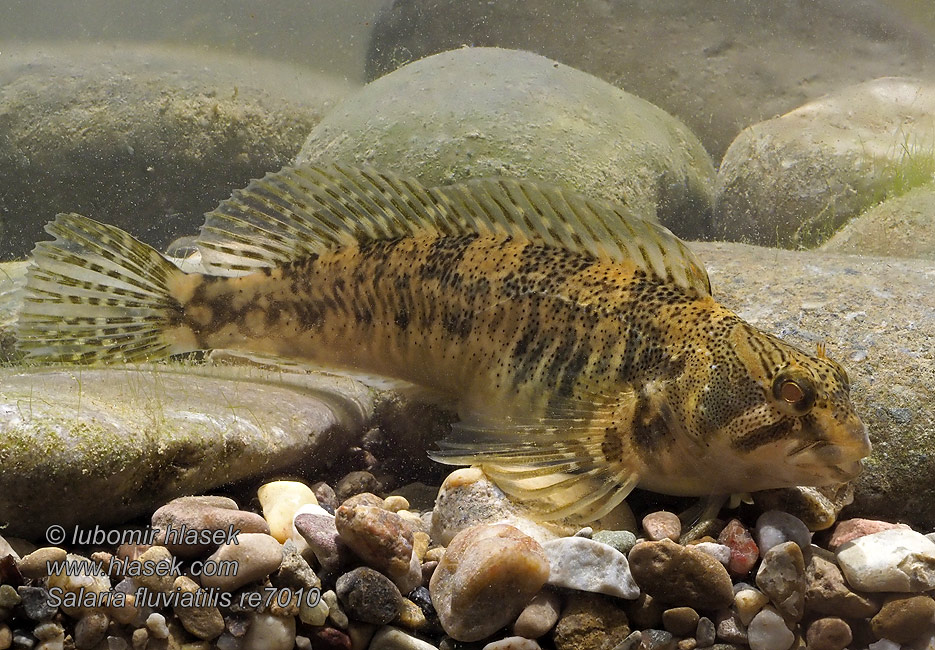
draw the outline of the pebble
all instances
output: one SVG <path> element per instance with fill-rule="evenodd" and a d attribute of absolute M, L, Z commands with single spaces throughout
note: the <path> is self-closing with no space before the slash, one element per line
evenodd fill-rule
<path fill-rule="evenodd" d="M 897 643 L 886 639 L 882 639 L 874 643 L 869 644 L 868 650 L 901 650 L 901 646 Z"/>
<path fill-rule="evenodd" d="M 328 483 L 320 481 L 312 484 L 311 488 L 316 497 L 318 504 L 328 512 L 333 514 L 339 504 L 335 491 Z"/>
<path fill-rule="evenodd" d="M 67 553 L 64 549 L 57 547 L 42 547 L 23 557 L 17 564 L 17 568 L 23 576 L 36 580 L 47 576 L 47 563 L 54 562 L 60 562 L 65 560 Z"/>
<path fill-rule="evenodd" d="M 747 645 L 748 641 L 747 632 L 747 626 L 744 625 L 737 614 L 728 610 L 719 611 L 716 632 L 717 638 L 725 642 Z"/>
<path fill-rule="evenodd" d="M 849 588 L 839 567 L 833 562 L 814 553 L 809 560 L 806 570 L 806 607 L 809 612 L 831 616 L 841 616 L 845 618 L 869 618 L 879 611 L 879 605 L 865 595 L 855 593 Z"/>
<path fill-rule="evenodd" d="M 483 646 L 482 650 L 540 650 L 540 645 L 534 640 L 520 636 L 512 636 L 490 642 Z"/>
<path fill-rule="evenodd" d="M 402 593 L 407 593 L 421 584 L 421 564 L 413 552 L 413 535 L 410 528 L 399 515 L 374 506 L 360 505 L 349 506 L 342 504 L 335 513 L 335 524 L 341 540 L 359 557 L 370 566 L 384 573 L 390 577 Z"/>
<path fill-rule="evenodd" d="M 346 507 L 351 508 L 362 505 L 365 506 L 371 506 L 385 510 L 387 509 L 385 505 L 385 500 L 381 497 L 371 492 L 362 492 L 348 497 L 340 504 Z"/>
<path fill-rule="evenodd" d="M 916 596 L 894 596 L 887 599 L 880 610 L 871 620 L 871 626 L 874 633 L 878 638 L 884 638 L 899 643 L 908 643 L 914 641 L 935 624 L 935 600 L 928 596 L 918 595 Z"/>
<path fill-rule="evenodd" d="M 340 577 L 337 581 L 335 591 L 346 613 L 351 617 L 362 622 L 383 625 L 390 623 L 399 615 L 402 604 L 402 595 L 392 581 L 382 574 L 368 567 L 359 567 Z"/>
<path fill-rule="evenodd" d="M 716 639 L 716 627 L 711 619 L 707 617 L 701 617 L 698 622 L 695 633 L 695 637 L 697 642 L 697 646 L 703 648 L 708 647 L 714 644 Z"/>
<path fill-rule="evenodd" d="M 609 595 L 627 599 L 634 599 L 641 593 L 631 573 L 626 556 L 608 545 L 583 537 L 565 537 L 547 542 L 542 546 L 548 558 L 550 569 L 548 584 L 554 586 Z"/>
<path fill-rule="evenodd" d="M 804 614 L 806 585 L 804 556 L 798 544 L 792 540 L 771 547 L 765 552 L 756 576 L 757 587 L 764 593 L 781 614 L 799 622 Z"/>
<path fill-rule="evenodd" d="M 398 512 L 402 510 L 409 510 L 410 506 L 409 502 L 405 497 L 398 495 L 390 495 L 384 501 L 384 507 L 391 512 Z"/>
<path fill-rule="evenodd" d="M 401 604 L 398 616 L 396 620 L 398 624 L 410 629 L 417 630 L 421 630 L 427 626 L 427 619 L 421 607 L 408 598 L 401 598 Z"/>
<path fill-rule="evenodd" d="M 289 539 L 282 545 L 283 559 L 278 571 L 274 575 L 272 581 L 275 586 L 296 589 L 308 590 L 321 587 L 321 581 L 305 559 L 299 553 L 294 541 Z"/>
<path fill-rule="evenodd" d="M 747 639 L 751 650 L 788 650 L 795 640 L 795 635 L 786 625 L 780 613 L 770 606 L 766 606 L 753 619 L 747 629 Z"/>
<path fill-rule="evenodd" d="M 602 530 L 593 534 L 591 538 L 596 541 L 609 545 L 625 555 L 629 552 L 636 543 L 636 535 L 629 531 L 618 531 Z"/>
<path fill-rule="evenodd" d="M 629 553 L 629 563 L 632 574 L 640 587 L 662 603 L 687 606 L 705 610 L 713 610 L 729 606 L 733 601 L 733 591 L 730 577 L 722 564 L 708 554 L 690 547 L 683 547 L 667 539 L 658 541 L 638 543 Z"/>
<path fill-rule="evenodd" d="M 75 646 L 77 650 L 90 650 L 102 642 L 106 635 L 110 619 L 105 613 L 99 610 L 92 610 L 83 616 L 78 622 L 75 628 L 74 637 Z"/>
<path fill-rule="evenodd" d="M 150 636 L 156 639 L 167 639 L 169 635 L 169 629 L 165 617 L 159 613 L 154 612 L 146 618 L 146 628 L 149 632 Z"/>
<path fill-rule="evenodd" d="M 625 613 L 612 598 L 601 595 L 582 592 L 571 593 L 552 634 L 556 650 L 589 650 L 595 648 L 613 649 L 625 640 L 630 633 L 627 617 Z"/>
<path fill-rule="evenodd" d="M 642 631 L 640 650 L 676 650 L 677 643 L 672 633 L 664 630 L 652 629 Z"/>
<path fill-rule="evenodd" d="M 138 557 L 141 567 L 149 567 L 153 570 L 147 575 L 134 576 L 133 580 L 140 586 L 152 592 L 165 593 L 172 589 L 176 576 L 172 571 L 173 563 L 173 557 L 168 548 L 161 546 L 153 546 Z"/>
<path fill-rule="evenodd" d="M 331 627 L 322 627 L 318 628 L 314 628 L 308 633 L 314 650 L 352 650 L 353 646 L 349 635 L 341 630 Z"/>
<path fill-rule="evenodd" d="M 847 622 L 840 618 L 834 617 L 828 617 L 815 620 L 808 628 L 806 636 L 806 642 L 808 650 L 843 650 L 852 642 L 852 631 Z"/>
<path fill-rule="evenodd" d="M 272 536 L 262 533 L 244 533 L 237 535 L 236 542 L 232 541 L 224 544 L 206 561 L 237 563 L 229 566 L 236 566 L 236 571 L 227 572 L 219 571 L 217 575 L 203 575 L 201 580 L 204 587 L 214 587 L 222 590 L 231 591 L 252 582 L 266 577 L 278 569 L 283 559 L 282 545 Z"/>
<path fill-rule="evenodd" d="M 384 626 L 375 633 L 369 645 L 369 650 L 438 650 L 438 648 L 427 642 L 417 638 L 397 628 L 390 626 Z"/>
<path fill-rule="evenodd" d="M 95 574 L 91 561 L 79 555 L 73 554 L 67 554 L 67 561 L 71 562 L 73 568 L 78 563 L 85 564 L 85 569 L 72 568 L 57 574 L 49 576 L 46 583 L 49 590 L 56 588 L 60 589 L 64 592 L 89 595 L 93 593 L 101 593 L 111 590 L 111 581 L 107 575 Z M 69 607 L 62 604 L 61 609 L 67 614 L 74 617 L 78 617 L 88 609 L 83 605 L 85 596 L 82 596 L 82 604 L 77 607 Z M 20 595 L 24 601 L 23 605 L 26 606 L 24 594 L 20 589 Z"/>
<path fill-rule="evenodd" d="M 732 575 L 740 577 L 745 576 L 751 571 L 759 556 L 759 549 L 748 529 L 738 519 L 731 519 L 718 537 L 718 542 L 727 546 L 730 550 L 731 556 L 727 568 Z"/>
<path fill-rule="evenodd" d="M 377 629 L 377 625 L 355 622 L 350 624 L 346 633 L 351 643 L 351 650 L 367 650 L 368 647 Z"/>
<path fill-rule="evenodd" d="M 328 618 L 329 608 L 327 604 L 321 597 L 314 605 L 310 605 L 307 599 L 303 598 L 300 604 L 299 618 L 308 625 L 315 626 L 323 626 Z"/>
<path fill-rule="evenodd" d="M 269 533 L 281 543 L 285 543 L 291 536 L 293 519 L 298 509 L 305 505 L 318 505 L 317 498 L 310 487 L 299 481 L 282 480 L 267 483 L 258 488 L 257 493 L 264 517 L 269 527 Z"/>
<path fill-rule="evenodd" d="M 221 543 L 229 541 L 232 532 L 249 533 L 269 533 L 269 525 L 259 514 L 240 510 L 236 502 L 229 498 L 218 496 L 187 496 L 175 499 L 156 510 L 151 519 L 153 528 L 159 529 L 160 533 L 156 539 L 157 544 L 166 546 L 173 555 L 181 558 L 190 559 L 204 556 L 216 549 Z M 185 532 L 197 534 L 201 531 L 212 531 L 215 536 L 210 543 L 194 543 L 191 538 L 185 539 Z"/>
<path fill-rule="evenodd" d="M 13 637 L 12 630 L 5 623 L 0 623 L 0 650 L 7 650 L 12 645 Z"/>
<path fill-rule="evenodd" d="M 842 545 L 837 552 L 837 560 L 850 586 L 858 591 L 871 592 L 920 592 L 935 589 L 935 543 L 913 530 L 891 529 L 857 538 Z"/>
<path fill-rule="evenodd" d="M 188 607 L 180 605 L 173 608 L 184 628 L 191 634 L 199 639 L 210 640 L 219 636 L 225 629 L 223 617 L 217 606 L 208 605 L 204 606 L 192 606 Z M 201 598 L 207 601 L 205 592 L 191 579 L 185 576 L 179 576 L 174 582 L 173 586 L 174 590 L 184 594 L 201 594 Z"/>
<path fill-rule="evenodd" d="M 515 635 L 531 639 L 537 639 L 548 633 L 555 625 L 561 613 L 561 598 L 554 592 L 548 589 L 544 589 L 535 595 L 518 616 L 513 626 L 513 631 Z"/>
<path fill-rule="evenodd" d="M 906 529 L 910 529 L 910 527 L 904 524 L 896 524 L 888 522 L 868 519 L 856 518 L 842 521 L 836 525 L 828 545 L 829 550 L 835 551 L 843 544 L 863 536 L 897 528 Z"/>
<path fill-rule="evenodd" d="M 338 503 L 342 503 L 349 498 L 360 493 L 375 493 L 380 491 L 380 485 L 378 480 L 371 472 L 365 471 L 352 471 L 339 480 L 335 487 L 335 491 Z"/>
<path fill-rule="evenodd" d="M 306 505 L 299 509 L 294 517 L 293 524 L 296 531 L 306 542 L 318 561 L 323 571 L 330 572 L 336 569 L 340 565 L 342 553 L 341 549 L 343 544 L 340 540 L 335 523 L 335 517 L 319 506 Z"/>
<path fill-rule="evenodd" d="M 734 596 L 734 608 L 742 624 L 745 626 L 749 625 L 753 618 L 770 600 L 768 596 L 757 589 L 748 586 L 737 590 Z"/>
<path fill-rule="evenodd" d="M 798 518 L 788 513 L 778 510 L 771 510 L 763 513 L 758 517 L 754 530 L 754 537 L 762 557 L 771 547 L 790 541 L 795 542 L 803 551 L 809 548 L 811 541 L 811 533 L 806 525 Z"/>
<path fill-rule="evenodd" d="M 699 614 L 693 608 L 687 607 L 677 607 L 663 611 L 662 619 L 665 630 L 677 636 L 688 636 L 695 632 L 700 618 Z"/>
<path fill-rule="evenodd" d="M 243 638 L 242 650 L 293 650 L 296 637 L 295 619 L 291 617 L 281 617 L 260 613 L 253 617 L 246 634 Z"/>
<path fill-rule="evenodd" d="M 8 584 L 0 584 L 0 608 L 11 609 L 20 603 L 22 599 L 13 586 Z"/>
<path fill-rule="evenodd" d="M 28 586 L 21 586 L 16 589 L 21 599 L 21 606 L 27 618 L 36 621 L 51 619 L 57 612 L 57 608 L 51 604 L 51 597 L 48 591 L 44 587 Z"/>
<path fill-rule="evenodd" d="M 693 548 L 704 552 L 710 555 L 719 561 L 725 568 L 729 566 L 732 554 L 729 547 L 720 543 L 704 541 L 692 544 Z"/>
<path fill-rule="evenodd" d="M 329 611 L 328 618 L 334 625 L 343 630 L 348 628 L 349 622 L 348 617 L 341 607 L 336 593 L 332 590 L 328 590 L 321 594 L 321 599 L 327 604 Z"/>
<path fill-rule="evenodd" d="M 490 525 L 482 524 L 465 530 L 454 537 L 432 576 L 429 587 L 432 600 L 442 626 L 448 635 L 460 641 L 477 641 L 513 621 L 545 583 L 549 575 L 549 562 L 545 552 L 539 543 L 510 525 L 502 524 Z"/>
<path fill-rule="evenodd" d="M 658 511 L 649 514 L 644 517 L 642 521 L 643 530 L 645 531 L 647 539 L 651 541 L 658 541 L 664 539 L 669 539 L 674 542 L 678 542 L 681 532 L 681 523 L 677 515 L 671 512 L 665 511 Z"/>

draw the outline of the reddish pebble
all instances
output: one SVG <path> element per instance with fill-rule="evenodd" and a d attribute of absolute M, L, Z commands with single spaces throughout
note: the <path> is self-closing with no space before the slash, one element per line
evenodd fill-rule
<path fill-rule="evenodd" d="M 730 548 L 730 559 L 727 569 L 733 576 L 746 576 L 751 570 L 759 557 L 759 550 L 748 529 L 737 519 L 732 519 L 726 526 L 718 537 L 718 542 Z"/>
<path fill-rule="evenodd" d="M 313 648 L 324 650 L 351 650 L 352 644 L 349 636 L 340 630 L 330 627 L 312 627 L 308 635 L 311 639 Z"/>
<path fill-rule="evenodd" d="M 868 535 L 895 528 L 910 529 L 906 524 L 897 524 L 876 520 L 855 518 L 839 522 L 835 528 L 829 543 L 829 549 L 834 552 L 842 545 L 857 538 Z"/>
<path fill-rule="evenodd" d="M 648 539 L 652 541 L 658 541 L 664 539 L 669 539 L 674 542 L 678 542 L 681 532 L 681 522 L 676 514 L 666 511 L 658 511 L 649 514 L 644 517 L 642 521 L 642 525 Z"/>

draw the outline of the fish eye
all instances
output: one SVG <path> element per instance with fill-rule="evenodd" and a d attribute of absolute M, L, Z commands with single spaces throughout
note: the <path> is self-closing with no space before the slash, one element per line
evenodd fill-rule
<path fill-rule="evenodd" d="M 773 395 L 779 403 L 780 408 L 796 415 L 802 415 L 810 410 L 815 402 L 816 395 L 814 387 L 811 381 L 801 369 L 787 368 L 778 373 L 773 382 Z"/>

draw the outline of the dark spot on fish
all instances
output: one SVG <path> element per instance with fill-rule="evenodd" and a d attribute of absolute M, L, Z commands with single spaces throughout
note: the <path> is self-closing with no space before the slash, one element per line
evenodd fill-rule
<path fill-rule="evenodd" d="M 602 452 L 606 460 L 610 462 L 622 462 L 623 458 L 623 446 L 621 432 L 615 427 L 608 427 L 605 431 L 604 439 L 601 445 Z"/>
<path fill-rule="evenodd" d="M 777 422 L 754 429 L 741 436 L 735 437 L 731 442 L 732 446 L 737 450 L 746 452 L 751 451 L 759 447 L 781 439 L 787 436 L 795 426 L 794 418 L 783 418 Z"/>
<path fill-rule="evenodd" d="M 397 311 L 395 316 L 394 321 L 399 328 L 404 330 L 408 328 L 410 321 L 410 316 L 409 312 L 406 308 L 402 308 Z"/>
<path fill-rule="evenodd" d="M 670 436 L 668 427 L 661 413 L 652 407 L 646 397 L 640 397 L 634 417 L 633 426 L 633 440 L 639 450 L 645 454 L 650 454 L 659 450 L 663 447 L 665 442 Z"/>

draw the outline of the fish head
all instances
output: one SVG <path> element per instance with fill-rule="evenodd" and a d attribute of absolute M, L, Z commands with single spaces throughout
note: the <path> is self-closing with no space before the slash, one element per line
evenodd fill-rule
<path fill-rule="evenodd" d="M 668 402 L 679 402 L 686 439 L 693 441 L 680 451 L 682 482 L 672 493 L 693 494 L 744 492 L 795 486 L 821 486 L 844 483 L 860 474 L 861 462 L 872 450 L 866 429 L 851 403 L 849 377 L 839 364 L 825 356 L 822 348 L 814 356 L 740 321 L 719 344 L 704 350 L 703 362 L 694 364 L 695 370 L 687 370 Z"/>

